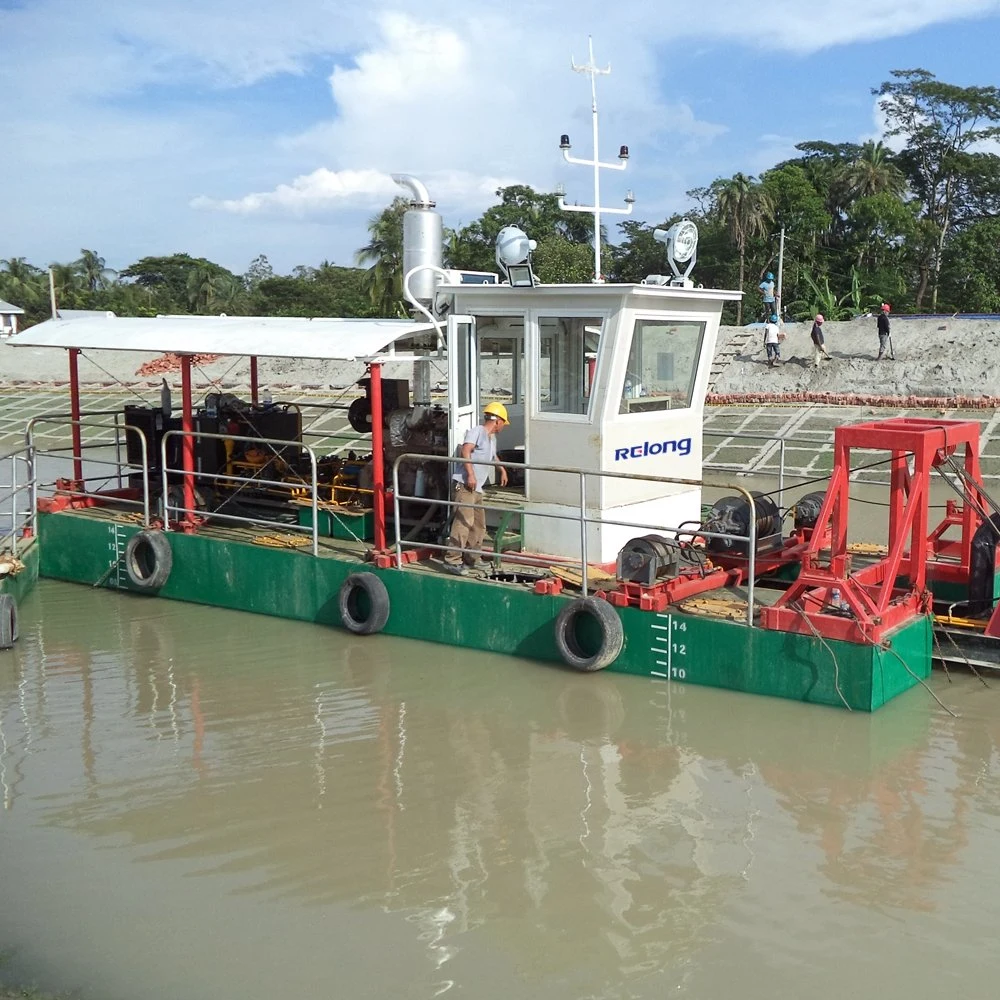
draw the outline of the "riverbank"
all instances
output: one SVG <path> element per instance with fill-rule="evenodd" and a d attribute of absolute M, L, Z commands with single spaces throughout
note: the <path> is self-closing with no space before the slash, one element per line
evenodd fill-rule
<path fill-rule="evenodd" d="M 787 324 L 781 364 L 773 368 L 767 366 L 761 327 L 721 327 L 710 391 L 721 397 L 763 392 L 777 398 L 816 393 L 835 402 L 842 396 L 939 398 L 1000 396 L 1000 370 L 991 363 L 1000 348 L 1000 320 L 988 318 L 892 318 L 892 357 L 877 362 L 878 341 L 874 317 L 824 324 L 827 348 L 832 360 L 813 366 L 809 323 Z M 90 351 L 82 353 L 78 369 L 82 385 L 110 387 L 119 384 L 148 388 L 159 386 L 162 378 L 179 386 L 179 366 L 163 356 L 127 351 Z M 364 373 L 364 364 L 281 359 L 260 359 L 260 383 L 272 388 L 335 391 L 349 389 Z M 0 343 L 0 385 L 41 385 L 67 383 L 68 375 L 65 351 L 11 346 L 5 342 Z M 195 385 L 219 384 L 226 389 L 240 390 L 249 384 L 249 358 L 206 358 L 194 368 Z M 495 374 L 483 371 L 483 388 L 489 392 L 510 384 L 500 367 Z M 409 366 L 387 364 L 384 373 L 387 377 L 408 377 Z M 444 363 L 436 362 L 432 378 L 443 387 L 446 374 Z"/>
<path fill-rule="evenodd" d="M 781 345 L 781 364 L 768 368 L 761 328 L 721 328 L 716 355 L 719 370 L 711 390 L 721 396 L 752 393 L 792 396 L 796 394 L 823 394 L 834 397 L 852 394 L 873 397 L 923 397 L 936 398 L 1000 396 L 1000 374 L 993 361 L 1000 349 L 1000 320 L 952 318 L 892 318 L 892 356 L 876 361 L 879 345 L 874 316 L 845 322 L 826 322 L 823 328 L 830 359 L 814 367 L 809 323 L 793 323 L 785 325 L 786 339 Z M 729 357 L 734 345 L 740 345 L 733 356 Z"/>

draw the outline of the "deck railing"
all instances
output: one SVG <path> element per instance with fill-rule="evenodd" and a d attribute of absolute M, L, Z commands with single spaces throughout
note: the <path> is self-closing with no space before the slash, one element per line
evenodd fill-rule
<path fill-rule="evenodd" d="M 18 547 L 21 539 L 34 531 L 35 507 L 31 500 L 33 477 L 33 454 L 31 448 L 26 445 L 0 455 L 0 477 L 6 477 L 0 483 L 0 521 L 4 526 L 0 531 L 0 554 L 9 551 L 14 558 L 18 558 Z M 26 493 L 27 500 L 22 499 Z"/>
<path fill-rule="evenodd" d="M 573 503 L 567 497 L 567 506 L 577 505 L 574 513 L 563 513 L 536 509 L 528 504 L 519 510 L 522 515 L 578 523 L 580 533 L 580 559 L 572 559 L 519 553 L 517 559 L 521 564 L 550 566 L 557 561 L 579 568 L 582 595 L 587 597 L 589 590 L 588 527 L 592 525 L 633 528 L 646 533 L 653 531 L 677 538 L 692 537 L 725 539 L 747 543 L 747 625 L 753 625 L 757 522 L 756 506 L 752 493 L 737 484 L 719 483 L 710 485 L 733 490 L 742 495 L 749 505 L 749 535 L 715 532 L 683 525 L 655 527 L 645 523 L 594 516 L 587 512 L 586 478 L 599 478 L 698 487 L 708 485 L 700 480 L 600 471 L 584 471 L 576 468 L 507 462 L 476 462 L 495 469 L 553 473 L 576 477 L 578 482 L 577 497 Z M 403 453 L 394 461 L 392 471 L 394 517 L 396 524 L 400 523 L 400 501 L 413 501 L 425 504 L 429 507 L 480 509 L 500 513 L 510 513 L 510 507 L 487 503 L 467 505 L 445 500 L 401 493 L 399 486 L 399 467 L 407 461 L 440 463 L 454 466 L 467 464 L 465 458 L 411 453 Z M 395 550 L 397 568 L 403 565 L 403 548 L 426 549 L 444 554 L 455 549 L 451 545 L 403 539 L 397 531 Z"/>
<path fill-rule="evenodd" d="M 245 486 L 266 487 L 291 494 L 293 490 L 309 489 L 308 503 L 311 510 L 311 525 L 307 527 L 280 519 L 270 519 L 263 515 L 247 516 L 221 512 L 221 506 L 209 511 L 212 518 L 236 523 L 259 524 L 280 524 L 283 528 L 310 534 L 313 555 L 318 555 L 318 463 L 315 449 L 298 441 L 195 431 L 172 430 L 165 432 L 161 445 L 161 462 L 163 501 L 162 509 L 164 529 L 169 531 L 172 513 L 178 515 L 204 515 L 205 511 L 170 502 L 169 476 L 180 477 L 181 485 L 176 487 L 183 492 L 183 480 L 185 476 L 234 486 L 234 490 L 225 504 Z M 244 476 L 234 473 L 185 472 L 182 468 L 170 467 L 167 462 L 168 441 L 172 438 L 241 442 L 271 446 L 277 458 L 282 448 L 290 447 L 306 452 L 310 463 L 310 478 L 294 482 L 264 478 L 261 474 L 266 468 L 266 463 L 258 473 Z"/>
<path fill-rule="evenodd" d="M 32 456 L 31 477 L 31 509 L 35 512 L 40 494 L 53 495 L 57 490 L 56 481 L 63 480 L 57 491 L 64 495 L 84 497 L 113 486 L 121 491 L 131 476 L 142 477 L 141 501 L 120 495 L 116 500 L 126 506 L 132 506 L 141 511 L 144 527 L 150 525 L 150 491 L 147 472 L 148 464 L 148 445 L 142 428 L 123 422 L 123 412 L 110 410 L 82 412 L 78 421 L 69 414 L 61 413 L 37 415 L 28 422 L 25 433 L 26 447 Z M 82 430 L 113 431 L 110 438 L 91 438 L 83 442 L 80 457 L 74 456 L 71 445 L 41 446 L 36 440 L 36 427 L 48 424 L 78 426 Z M 141 465 L 133 465 L 122 457 L 123 444 L 130 434 L 137 437 L 141 452 Z M 41 462 L 47 459 L 67 466 L 67 475 L 56 475 L 51 481 L 42 479 Z M 99 457 L 95 452 L 113 449 L 114 459 Z M 87 473 L 77 480 L 75 473 L 76 462 Z M 90 476 L 95 467 L 112 470 Z M 99 422 L 98 418 L 113 418 L 111 422 Z"/>

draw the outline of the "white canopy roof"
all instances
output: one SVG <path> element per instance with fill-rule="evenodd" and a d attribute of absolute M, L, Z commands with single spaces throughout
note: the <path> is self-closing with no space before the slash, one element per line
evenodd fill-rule
<path fill-rule="evenodd" d="M 406 320 L 212 316 L 167 316 L 152 318 L 123 318 L 108 313 L 95 317 L 48 320 L 8 339 L 12 346 L 45 347 L 138 351 L 151 353 L 208 354 L 353 361 L 372 357 L 394 341 L 434 329 L 431 324 Z"/>

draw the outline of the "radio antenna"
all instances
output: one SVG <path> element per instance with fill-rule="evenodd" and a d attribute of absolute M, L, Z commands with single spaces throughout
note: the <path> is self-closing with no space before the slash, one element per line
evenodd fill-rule
<path fill-rule="evenodd" d="M 596 89 L 596 76 L 611 74 L 611 65 L 600 69 L 595 62 L 592 36 L 588 36 L 589 62 L 580 66 L 571 57 L 571 68 L 576 72 L 589 76 L 591 81 L 592 101 L 593 159 L 580 159 L 570 155 L 571 144 L 567 134 L 561 135 L 560 148 L 567 163 L 593 167 L 594 198 L 593 205 L 566 204 L 564 197 L 560 194 L 559 207 L 562 211 L 590 213 L 594 218 L 594 283 L 604 282 L 601 271 L 601 214 L 630 215 L 634 201 L 632 190 L 627 191 L 625 199 L 626 209 L 617 209 L 600 206 L 600 169 L 625 170 L 629 156 L 628 146 L 621 145 L 617 163 L 600 162 L 599 157 L 599 131 Z"/>

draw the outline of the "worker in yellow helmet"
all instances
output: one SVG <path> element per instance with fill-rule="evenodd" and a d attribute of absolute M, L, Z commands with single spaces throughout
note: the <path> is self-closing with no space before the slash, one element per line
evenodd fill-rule
<path fill-rule="evenodd" d="M 496 436 L 509 422 L 506 407 L 497 401 L 484 406 L 482 423 L 467 432 L 458 454 L 464 462 L 455 466 L 456 471 L 452 478 L 453 519 L 444 564 L 446 569 L 456 575 L 465 575 L 468 566 L 475 564 L 477 551 L 481 548 L 486 532 L 485 512 L 483 508 L 483 490 L 495 468 L 488 464 L 497 460 Z M 500 486 L 507 486 L 507 471 L 501 467 L 499 471 Z"/>

